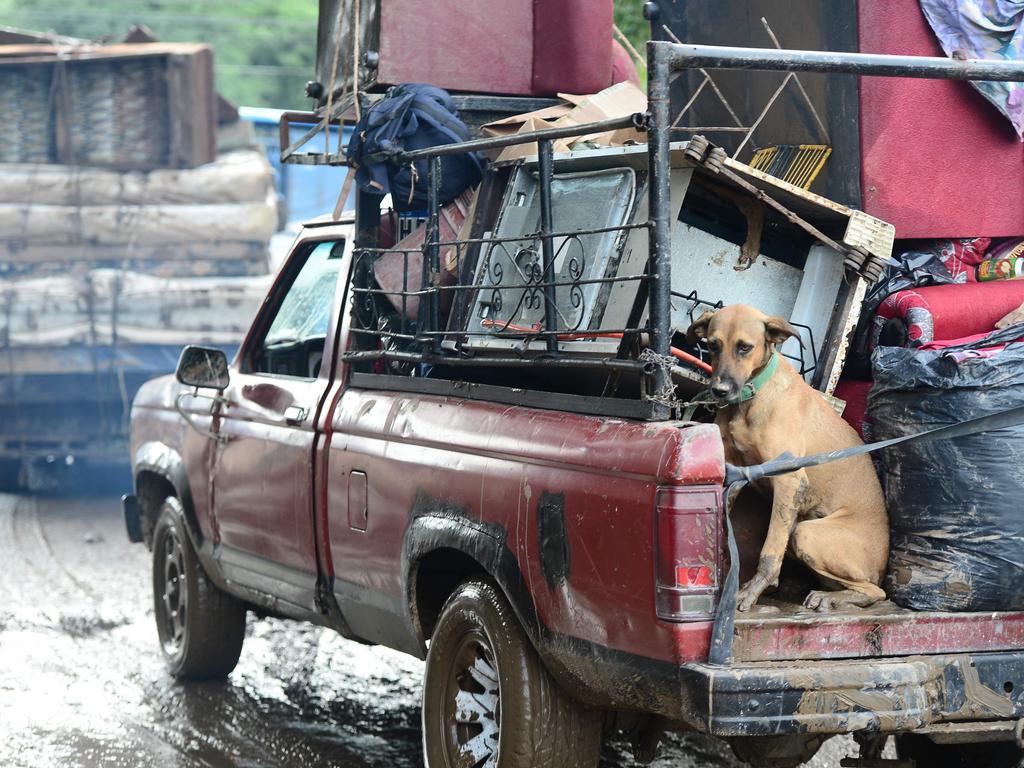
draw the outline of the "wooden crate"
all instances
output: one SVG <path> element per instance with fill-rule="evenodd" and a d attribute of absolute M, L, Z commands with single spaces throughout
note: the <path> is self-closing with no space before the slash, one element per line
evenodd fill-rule
<path fill-rule="evenodd" d="M 151 170 L 159 168 L 192 168 L 216 159 L 216 109 L 213 82 L 213 53 L 209 45 L 146 43 L 76 48 L 59 52 L 51 45 L 10 45 L 0 47 L 0 113 L 5 116 L 6 130 L 0 145 L 0 163 L 27 162 L 106 167 L 119 170 Z"/>

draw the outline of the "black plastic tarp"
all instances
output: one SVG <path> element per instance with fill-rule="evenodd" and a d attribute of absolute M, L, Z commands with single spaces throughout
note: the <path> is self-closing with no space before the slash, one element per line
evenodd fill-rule
<path fill-rule="evenodd" d="M 886 591 L 895 603 L 919 610 L 984 611 L 1024 609 L 1024 425 L 950 440 L 903 444 L 882 451 L 881 463 L 892 532 Z M 979 417 L 1024 404 L 1024 344 L 1014 343 L 994 355 L 979 357 L 956 355 L 1022 337 L 1024 326 L 1015 326 L 967 346 L 931 351 L 879 346 L 873 355 L 874 385 L 869 396 L 869 411 L 877 439 L 887 439 Z"/>

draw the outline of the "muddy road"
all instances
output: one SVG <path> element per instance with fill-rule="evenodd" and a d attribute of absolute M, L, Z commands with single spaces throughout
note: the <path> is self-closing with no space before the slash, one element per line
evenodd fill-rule
<path fill-rule="evenodd" d="M 75 499 L 0 495 L 0 764 L 6 768 L 89 768 L 113 766 L 157 768 L 314 768 L 400 768 L 420 766 L 419 701 L 422 663 L 399 653 L 345 641 L 332 632 L 287 622 L 250 618 L 238 669 L 223 683 L 179 684 L 166 675 L 158 650 L 151 603 L 148 550 L 126 540 L 117 499 L 110 497 Z M 695 736 L 671 736 L 654 766 L 688 768 L 741 765 L 718 742 Z M 852 746 L 850 741 L 832 740 L 811 764 L 819 768 L 833 768 Z M 626 745 L 608 745 L 601 768 L 634 765 Z"/>

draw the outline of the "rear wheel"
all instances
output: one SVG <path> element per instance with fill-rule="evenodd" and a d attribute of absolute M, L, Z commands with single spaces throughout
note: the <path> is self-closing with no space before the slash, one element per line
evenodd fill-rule
<path fill-rule="evenodd" d="M 820 734 L 794 734 L 792 735 L 742 737 L 729 740 L 735 756 L 753 768 L 796 768 L 811 760 L 828 737 Z"/>
<path fill-rule="evenodd" d="M 895 736 L 897 755 L 901 758 L 914 760 L 918 766 L 941 766 L 945 768 L 1017 768 L 1024 765 L 1024 753 L 1014 742 L 998 742 L 951 744 L 937 744 L 925 735 L 909 733 Z"/>
<path fill-rule="evenodd" d="M 432 636 L 427 658 L 422 711 L 425 761 L 428 768 L 595 768 L 602 744 L 602 712 L 581 704 L 564 692 L 548 673 L 518 623 L 504 595 L 493 585 L 479 579 L 463 583 L 447 601 Z"/>
<path fill-rule="evenodd" d="M 155 614 L 161 649 L 172 674 L 177 677 L 198 680 L 224 677 L 234 669 L 239 658 L 244 637 L 246 614 L 245 605 L 217 588 L 209 581 L 183 528 L 180 503 L 173 497 L 164 501 L 154 532 L 152 553 L 153 557 L 153 581 Z"/>

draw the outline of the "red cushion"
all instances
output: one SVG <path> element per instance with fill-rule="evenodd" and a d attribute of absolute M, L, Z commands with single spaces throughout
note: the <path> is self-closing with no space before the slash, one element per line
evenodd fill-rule
<path fill-rule="evenodd" d="M 887 297 L 880 306 L 873 321 L 871 344 L 872 348 L 876 345 L 880 334 L 887 321 L 898 318 L 907 326 L 908 346 L 917 347 L 930 342 L 961 338 L 994 331 L 996 322 L 1010 312 L 1024 304 L 1024 280 L 1004 280 L 989 282 L 933 286 L 904 290 Z"/>
<path fill-rule="evenodd" d="M 870 424 L 867 419 L 867 396 L 873 382 L 848 379 L 840 379 L 834 391 L 834 396 L 846 402 L 846 406 L 841 417 L 854 428 L 865 442 L 869 442 L 871 438 Z"/>
<path fill-rule="evenodd" d="M 866 77 L 860 79 L 860 119 L 863 205 L 866 212 L 896 225 L 901 238 L 966 237 L 981 233 L 991 237 L 1020 235 L 1024 230 L 1024 148 L 1009 122 L 967 82 L 918 78 Z M 945 57 L 922 12 L 920 0 L 858 0 L 859 47 L 862 52 Z"/>
<path fill-rule="evenodd" d="M 554 95 L 560 92 L 579 94 L 595 93 L 608 86 L 612 71 L 612 52 L 613 2 L 609 0 L 534 0 L 533 57 L 532 93 L 536 95 Z M 492 47 L 500 48 L 504 43 L 500 39 L 489 42 Z M 478 60 L 485 61 L 490 54 L 482 50 Z M 493 3 L 496 8 L 516 3 Z M 462 8 L 473 7 L 473 3 L 462 3 Z M 490 64 L 478 68 L 487 71 L 491 68 Z"/>

